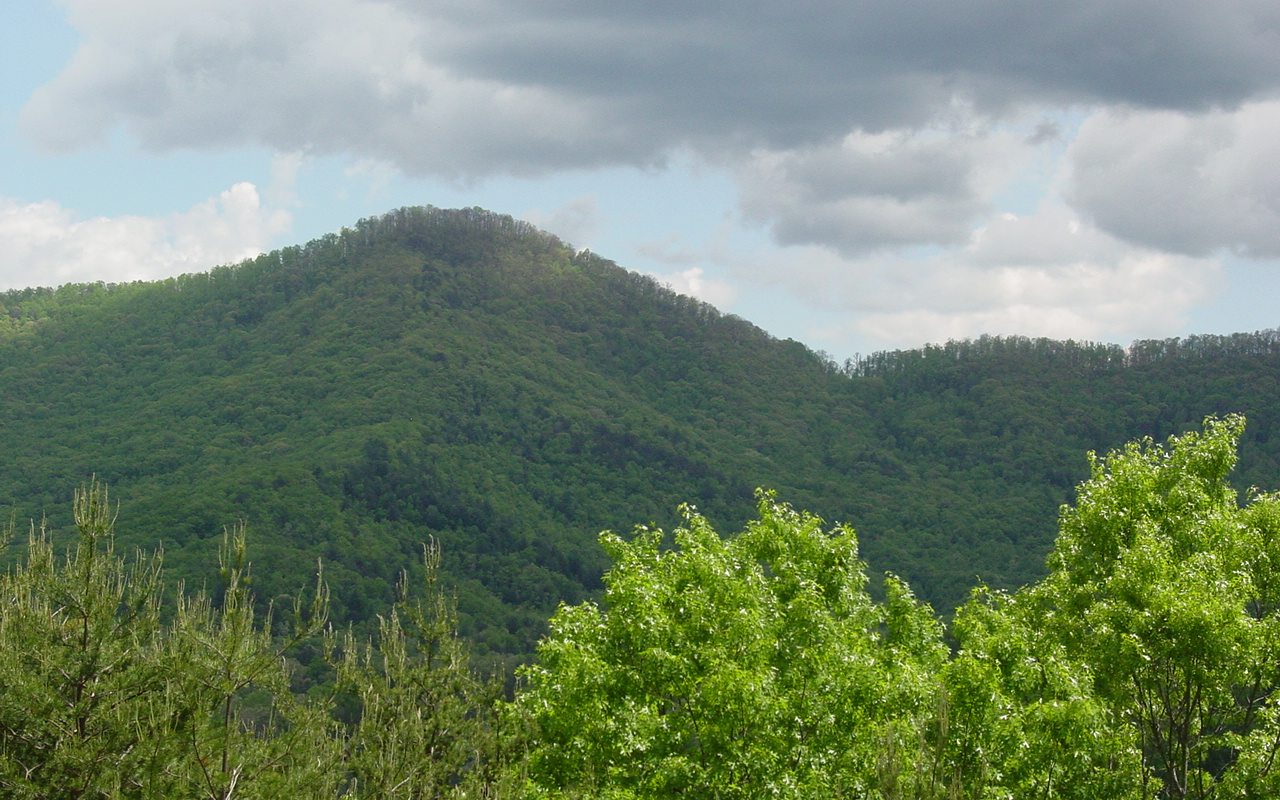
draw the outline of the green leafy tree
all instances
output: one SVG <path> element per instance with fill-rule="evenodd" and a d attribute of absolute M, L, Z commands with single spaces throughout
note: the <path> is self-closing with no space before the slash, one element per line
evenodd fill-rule
<path fill-rule="evenodd" d="M 662 531 L 639 527 L 630 542 L 608 533 L 601 540 L 615 562 L 605 579 L 604 608 L 590 602 L 559 609 L 539 650 L 538 663 L 523 670 L 527 684 L 515 703 L 536 725 L 528 769 L 533 790 L 553 796 L 667 797 L 678 794 L 725 798 L 866 796 L 877 785 L 877 747 L 886 728 L 928 713 L 936 693 L 935 676 L 947 658 L 939 624 L 927 607 L 916 602 L 902 583 L 890 579 L 887 605 L 871 601 L 854 533 L 846 527 L 827 532 L 818 518 L 796 511 L 761 492 L 757 518 L 738 536 L 724 540 L 690 507 L 667 549 Z"/>
<path fill-rule="evenodd" d="M 1164 798 L 1192 798 L 1273 795 L 1280 787 L 1273 767 L 1280 737 L 1273 700 L 1280 681 L 1279 588 L 1274 565 L 1280 562 L 1280 497 L 1254 494 L 1243 507 L 1227 479 L 1236 461 L 1236 445 L 1245 425 L 1240 416 L 1206 420 L 1203 431 L 1170 438 L 1166 447 L 1145 439 L 1091 461 L 1092 478 L 1081 486 L 1075 506 L 1064 508 L 1048 578 L 1026 592 L 1026 601 L 1038 607 L 1033 619 L 1063 647 L 1069 658 L 1084 663 L 1099 698 L 1129 726 L 1148 766 L 1153 788 Z"/>
<path fill-rule="evenodd" d="M 1074 655 L 1056 638 L 1056 631 L 1026 596 L 979 589 L 955 617 L 953 633 L 959 647 L 942 674 L 944 688 L 937 717 L 919 761 L 928 768 L 917 770 L 928 782 L 915 797 L 1120 799 L 1148 797 L 1141 754 L 1126 726 L 1094 692 L 1091 666 Z"/>

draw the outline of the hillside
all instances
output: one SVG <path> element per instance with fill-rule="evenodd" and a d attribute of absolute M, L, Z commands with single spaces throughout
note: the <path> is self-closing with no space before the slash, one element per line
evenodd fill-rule
<path fill-rule="evenodd" d="M 211 583 L 223 526 L 247 519 L 258 595 L 277 599 L 301 588 L 322 559 L 339 618 L 365 620 L 391 602 L 393 577 L 431 536 L 441 541 L 465 628 L 482 652 L 526 654 L 556 602 L 592 595 L 606 564 L 595 534 L 647 522 L 670 526 L 678 503 L 689 502 L 726 530 L 752 516 L 754 487 L 766 485 L 797 506 L 855 526 L 872 571 L 894 569 L 942 611 L 954 606 L 978 577 L 1000 587 L 1038 578 L 1054 532 L 1057 509 L 1087 472 L 1081 452 L 1197 427 L 1204 414 L 1240 411 L 1249 417 L 1238 475 L 1246 484 L 1280 486 L 1280 436 L 1276 437 L 1280 339 L 1273 333 L 1112 346 L 997 338 L 876 356 L 840 367 L 809 351 L 511 219 L 481 210 L 401 209 L 307 244 L 202 274 L 150 283 L 72 286 L 0 294 L 0 446 L 9 455 L 0 471 L 0 501 L 19 521 L 44 515 L 63 528 L 71 489 L 95 473 L 122 504 L 121 542 L 164 547 L 168 574 Z"/>

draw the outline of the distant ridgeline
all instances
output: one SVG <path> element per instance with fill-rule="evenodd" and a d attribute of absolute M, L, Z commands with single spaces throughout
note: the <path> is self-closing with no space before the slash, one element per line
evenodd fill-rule
<path fill-rule="evenodd" d="M 1182 338 L 1136 341 L 1127 349 L 1115 344 L 1067 341 L 1019 336 L 1004 337 L 984 335 L 975 340 L 949 341 L 943 345 L 930 344 L 920 349 L 876 352 L 868 356 L 857 355 L 843 363 L 842 371 L 850 376 L 869 377 L 903 376 L 907 374 L 937 372 L 937 362 L 959 362 L 973 359 L 1015 361 L 1056 359 L 1072 367 L 1102 370 L 1141 366 L 1165 359 L 1191 359 L 1253 357 L 1272 358 L 1280 354 L 1280 330 L 1267 330 L 1254 333 L 1239 333 L 1227 335 L 1198 335 Z"/>
<path fill-rule="evenodd" d="M 481 653 L 526 655 L 556 603 L 592 596 L 607 563 L 595 535 L 641 523 L 674 524 L 678 503 L 689 502 L 723 529 L 736 529 L 754 513 L 753 489 L 771 487 L 784 500 L 855 528 L 872 571 L 893 570 L 943 613 L 962 600 L 977 578 L 1001 588 L 1040 578 L 1059 508 L 1088 470 L 1081 453 L 1197 428 L 1205 415 L 1239 412 L 1249 417 L 1237 476 L 1242 486 L 1279 487 L 1280 334 L 1275 331 L 1116 346 L 995 337 L 859 358 L 842 366 L 794 341 L 777 341 L 758 328 L 508 217 L 476 209 L 408 208 L 233 266 L 156 282 L 11 291 L 0 295 L 0 445 L 9 456 L 0 471 L 0 501 L 20 523 L 46 515 L 59 528 L 73 488 L 95 473 L 121 502 L 120 543 L 164 547 L 168 575 L 198 584 L 217 580 L 211 566 L 224 526 L 247 520 L 256 595 L 282 603 L 309 582 L 319 559 L 333 590 L 334 617 L 365 621 L 391 603 L 395 576 L 430 537 L 442 544 L 445 576 L 457 590 L 463 628 Z"/>

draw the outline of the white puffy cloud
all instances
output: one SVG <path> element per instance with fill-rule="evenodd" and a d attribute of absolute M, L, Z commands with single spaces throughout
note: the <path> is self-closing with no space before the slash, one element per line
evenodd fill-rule
<path fill-rule="evenodd" d="M 1069 176 L 1066 192 L 1073 204 L 1105 230 L 1121 238 L 1152 247 L 1194 255 L 1204 255 L 1225 249 L 1249 257 L 1280 258 L 1280 99 L 1248 103 L 1232 110 L 1218 110 L 1192 115 L 1167 111 L 1099 110 L 1085 121 L 1067 153 Z"/>
<path fill-rule="evenodd" d="M 1109 341 L 1168 336 L 1183 332 L 1188 311 L 1210 294 L 1219 270 L 1216 264 L 1190 264 L 1181 259 L 1155 254 L 1133 255 L 1111 264 L 1085 263 L 1023 268 L 1004 267 L 994 271 L 957 267 L 937 283 L 940 291 L 932 297 L 935 302 L 876 311 L 855 317 L 854 330 L 889 347 L 915 346 L 918 342 L 970 338 L 985 334 L 1014 334 L 1062 339 Z M 946 298 L 942 290 L 969 287 L 962 296 Z M 932 269 L 917 280 L 929 281 L 940 278 Z"/>
<path fill-rule="evenodd" d="M 183 212 L 162 217 L 127 216 L 83 218 L 52 201 L 25 203 L 0 197 L 0 288 L 21 288 L 31 285 L 55 286 L 71 282 L 144 280 L 206 270 L 220 264 L 236 262 L 263 252 L 273 238 L 288 229 L 292 221 L 288 210 L 265 208 L 254 185 L 243 181 Z"/>
<path fill-rule="evenodd" d="M 1167 336 L 1180 332 L 1190 310 L 1211 296 L 1220 282 L 1221 268 L 1217 261 L 1174 255 L 1130 245 L 1091 226 L 1064 207 L 1053 204 L 1028 217 L 1001 214 L 975 230 L 965 246 L 913 259 L 900 256 L 843 257 L 825 248 L 809 247 L 786 250 L 785 261 L 755 262 L 741 278 L 759 284 L 771 284 L 826 312 L 811 334 L 821 341 L 855 338 L 885 349 L 992 333 L 1103 340 Z"/>

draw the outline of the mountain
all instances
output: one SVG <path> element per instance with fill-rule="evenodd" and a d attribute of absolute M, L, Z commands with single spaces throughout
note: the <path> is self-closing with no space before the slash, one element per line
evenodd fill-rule
<path fill-rule="evenodd" d="M 1038 578 L 1054 532 L 1057 509 L 1088 471 L 1083 452 L 1197 427 L 1205 414 L 1239 411 L 1249 416 L 1239 476 L 1262 487 L 1280 484 L 1279 337 L 1275 332 L 1114 346 L 1001 337 L 873 356 L 840 366 L 792 341 L 786 341 L 517 221 L 477 209 L 408 208 L 240 264 L 157 282 L 10 291 L 0 298 L 0 502 L 17 520 L 40 519 L 65 530 L 72 489 L 95 473 L 120 503 L 119 540 L 140 547 L 164 546 L 167 572 L 197 583 L 216 581 L 216 549 L 226 525 L 248 521 L 258 597 L 283 602 L 310 581 L 318 559 L 333 589 L 335 617 L 360 621 L 386 608 L 398 570 L 413 566 L 427 537 L 440 541 L 466 633 L 483 653 L 525 655 L 557 602 L 582 600 L 596 592 L 606 561 L 595 539 L 599 530 L 678 523 L 677 504 L 689 502 L 727 531 L 753 515 L 755 487 L 774 487 L 782 499 L 856 528 L 871 569 L 897 571 L 943 612 L 956 605 L 978 578 L 1000 587 Z"/>

